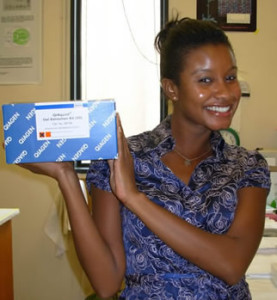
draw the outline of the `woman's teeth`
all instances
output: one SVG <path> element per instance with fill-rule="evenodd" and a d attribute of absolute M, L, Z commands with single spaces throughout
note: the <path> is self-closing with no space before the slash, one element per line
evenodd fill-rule
<path fill-rule="evenodd" d="M 227 112 L 230 108 L 230 106 L 223 107 L 221 106 L 222 107 L 216 106 L 210 106 L 206 108 L 208 109 L 207 110 L 218 112 L 225 113 L 223 112 Z"/>

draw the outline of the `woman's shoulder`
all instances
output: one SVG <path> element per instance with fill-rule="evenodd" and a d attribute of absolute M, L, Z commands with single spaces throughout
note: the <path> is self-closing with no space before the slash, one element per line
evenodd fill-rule
<path fill-rule="evenodd" d="M 255 165 L 255 164 L 262 165 L 267 168 L 268 168 L 267 162 L 263 155 L 257 150 L 254 150 L 248 149 L 242 146 L 234 146 L 228 145 L 226 148 L 226 152 L 229 158 L 234 158 L 232 159 L 238 160 L 243 163 L 243 162 L 248 164 Z"/>
<path fill-rule="evenodd" d="M 248 186 L 254 186 L 269 189 L 271 184 L 269 167 L 267 162 L 263 155 L 256 150 L 249 150 L 241 146 L 229 146 L 225 148 L 228 155 L 228 159 L 231 164 L 233 169 L 236 170 L 236 174 L 241 174 L 241 184 L 240 182 L 241 187 Z"/>
<path fill-rule="evenodd" d="M 262 154 L 257 151 L 259 150 L 253 149 L 248 149 L 240 145 L 232 145 L 227 143 L 221 135 L 220 132 L 217 131 L 212 133 L 211 140 L 212 146 L 218 158 L 223 159 L 222 163 L 231 163 L 233 166 L 244 167 L 248 165 L 253 167 L 258 166 L 263 166 L 264 168 L 268 168 L 266 159 L 264 158 Z"/>

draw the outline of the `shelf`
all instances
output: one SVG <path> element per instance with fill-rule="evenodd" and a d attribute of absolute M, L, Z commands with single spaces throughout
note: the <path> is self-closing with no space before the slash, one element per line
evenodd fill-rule
<path fill-rule="evenodd" d="M 19 209 L 0 209 L 0 225 L 1 225 L 8 221 L 18 214 L 19 214 Z"/>

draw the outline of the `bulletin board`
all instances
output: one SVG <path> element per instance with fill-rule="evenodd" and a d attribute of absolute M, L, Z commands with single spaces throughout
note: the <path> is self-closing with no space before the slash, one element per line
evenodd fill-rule
<path fill-rule="evenodd" d="M 42 0 L 0 0 L 0 32 L 1 36 L 0 43 L 0 84 L 36 84 L 41 82 L 42 65 Z"/>

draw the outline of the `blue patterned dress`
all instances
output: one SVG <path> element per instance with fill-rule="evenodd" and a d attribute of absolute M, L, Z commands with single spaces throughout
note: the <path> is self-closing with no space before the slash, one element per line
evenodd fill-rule
<path fill-rule="evenodd" d="M 161 157 L 174 148 L 175 142 L 171 134 L 169 115 L 160 125 L 150 132 L 146 132 L 128 139 L 130 149 L 134 159 L 137 186 L 140 191 L 145 193 L 150 200 L 197 227 L 216 234 L 224 234 L 232 224 L 237 203 L 237 193 L 238 189 L 251 186 L 270 189 L 270 176 L 266 162 L 262 156 L 255 151 L 248 151 L 243 148 L 226 144 L 218 132 L 212 132 L 211 143 L 214 155 L 201 162 L 194 171 L 188 185 L 175 176 L 161 161 Z M 201 269 L 176 253 L 147 228 L 141 220 L 123 205 L 121 211 L 124 245 L 126 253 L 126 266 L 125 287 L 121 295 L 121 299 L 136 300 L 148 299 L 163 300 L 178 300 L 235 299 L 242 300 L 251 299 L 250 293 L 244 277 L 236 285 L 230 286 L 220 279 Z M 101 189 L 110 191 L 109 180 L 109 169 L 105 161 L 97 161 L 92 163 L 87 176 L 88 188 L 92 184 Z"/>

